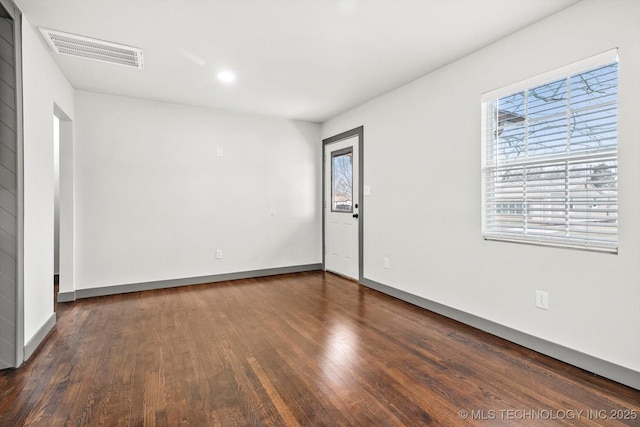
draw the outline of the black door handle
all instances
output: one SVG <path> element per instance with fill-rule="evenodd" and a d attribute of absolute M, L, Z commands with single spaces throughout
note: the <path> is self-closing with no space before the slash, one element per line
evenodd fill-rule
<path fill-rule="evenodd" d="M 358 213 L 354 213 L 352 216 L 357 219 L 359 217 Z"/>

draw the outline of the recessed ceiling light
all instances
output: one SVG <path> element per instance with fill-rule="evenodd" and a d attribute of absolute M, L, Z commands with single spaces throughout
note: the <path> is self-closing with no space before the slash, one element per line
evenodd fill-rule
<path fill-rule="evenodd" d="M 224 83 L 228 83 L 226 84 L 232 83 L 235 81 L 236 77 L 234 73 L 230 71 L 222 71 L 217 74 L 218 79 Z"/>

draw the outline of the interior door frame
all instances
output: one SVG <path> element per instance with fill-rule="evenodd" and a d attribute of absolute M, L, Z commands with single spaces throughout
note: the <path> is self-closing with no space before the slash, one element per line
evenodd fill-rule
<path fill-rule="evenodd" d="M 358 206 L 358 282 L 362 282 L 364 275 L 363 267 L 364 241 L 363 225 L 364 223 L 364 175 L 364 126 L 359 127 L 346 131 L 323 140 L 322 149 L 322 251 L 322 268 L 326 271 L 326 233 L 325 226 L 326 216 L 325 211 L 329 201 L 326 196 L 326 177 L 325 166 L 327 161 L 325 151 L 327 145 L 347 139 L 356 136 L 358 137 L 358 165 L 359 169 L 358 174 L 359 179 L 358 188 L 359 197 Z"/>

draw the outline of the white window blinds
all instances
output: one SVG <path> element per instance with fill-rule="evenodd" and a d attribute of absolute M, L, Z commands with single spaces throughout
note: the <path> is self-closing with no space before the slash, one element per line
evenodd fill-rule
<path fill-rule="evenodd" d="M 521 88 L 509 87 L 483 96 L 483 234 L 486 239 L 513 241 L 560 246 L 577 247 L 617 253 L 618 239 L 617 142 L 617 62 L 614 51 L 557 72 L 555 76 L 550 73 L 542 83 L 538 77 L 534 85 L 524 83 Z"/>

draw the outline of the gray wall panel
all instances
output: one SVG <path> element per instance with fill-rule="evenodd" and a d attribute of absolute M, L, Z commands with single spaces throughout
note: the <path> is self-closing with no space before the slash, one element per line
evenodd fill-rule
<path fill-rule="evenodd" d="M 15 85 L 11 85 L 10 83 L 0 79 L 0 99 L 4 102 L 10 105 L 14 105 L 12 100 L 15 100 Z"/>
<path fill-rule="evenodd" d="M 13 360 L 11 358 L 15 359 L 15 344 L 0 338 L 0 369 L 10 368 L 14 366 L 14 364 L 7 361 Z"/>
<path fill-rule="evenodd" d="M 11 319 L 7 319 L 1 316 L 0 317 L 0 334 L 6 341 L 11 342 L 15 342 L 15 323 Z"/>
<path fill-rule="evenodd" d="M 0 295 L 0 312 L 2 316 L 11 319 L 15 318 L 16 311 L 14 310 L 16 309 L 15 305 L 15 301 L 5 297 L 6 296 Z"/>
<path fill-rule="evenodd" d="M 0 208 L 0 229 L 1 229 L 13 236 L 16 237 L 16 228 L 15 217 L 8 212 Z M 0 180 L 2 179 L 0 172 Z"/>
<path fill-rule="evenodd" d="M 1 144 L 0 145 L 0 164 L 15 174 L 17 165 L 16 156 L 15 152 L 11 150 L 7 147 Z M 0 185 L 2 185 L 6 188 L 10 189 L 16 186 L 7 185 L 2 181 L 0 181 Z M 2 114 L 3 110 L 1 106 L 3 102 L 0 102 L 0 114 Z"/>
<path fill-rule="evenodd" d="M 15 191 L 13 194 L 8 190 L 1 185 L 3 183 L 0 183 L 0 208 L 5 210 L 11 214 L 15 216 L 16 212 L 16 202 Z"/>
<path fill-rule="evenodd" d="M 0 19 L 0 37 L 1 37 L 10 43 L 13 44 L 13 28 L 12 24 L 8 21 L 4 19 Z"/>
<path fill-rule="evenodd" d="M 9 284 L 11 280 L 14 281 L 16 277 L 15 258 L 1 251 L 0 252 L 0 274 L 4 275 L 6 278 L 11 279 L 6 282 L 3 279 L 0 283 L 5 283 Z M 11 294 L 3 292 L 3 295 L 9 295 Z M 15 282 L 13 282 L 13 286 L 15 287 Z"/>
<path fill-rule="evenodd" d="M 0 102 L 0 121 L 10 128 L 10 129 L 15 130 L 16 124 L 15 104 L 10 106 L 4 102 Z"/>
<path fill-rule="evenodd" d="M 0 37 L 0 59 L 4 61 L 13 66 L 15 65 L 14 53 L 13 44 L 8 41 Z"/>
<path fill-rule="evenodd" d="M 16 135 L 15 131 L 11 129 L 11 128 L 0 121 L 0 144 L 1 144 L 9 149 L 14 152 L 16 152 Z"/>
<path fill-rule="evenodd" d="M 17 184 L 15 172 L 10 171 L 5 166 L 0 165 L 0 183 L 2 183 L 3 187 L 6 186 L 6 190 L 15 195 L 17 188 Z M 0 224 L 0 228 L 2 227 Z"/>
<path fill-rule="evenodd" d="M 15 236 L 12 236 L 5 231 L 0 228 L 0 250 L 15 259 L 16 257 L 16 253 Z M 0 311 L 0 315 L 2 314 Z"/>
<path fill-rule="evenodd" d="M 4 61 L 0 60 L 0 79 L 15 89 L 15 68 L 10 64 Z"/>
<path fill-rule="evenodd" d="M 17 216 L 17 181 L 16 173 L 18 164 L 16 154 L 17 140 L 16 131 L 18 124 L 16 114 L 17 99 L 15 90 L 16 72 L 13 65 L 16 63 L 13 43 L 14 37 L 14 30 L 13 21 L 9 19 L 0 19 L 0 163 L 0 347 L 0 368 L 13 367 L 18 366 L 18 354 L 16 350 L 18 325 L 17 308 L 17 300 L 18 290 L 16 285 L 17 269 Z"/>
<path fill-rule="evenodd" d="M 13 288 L 16 286 L 15 278 L 9 277 L 0 272 L 0 295 L 1 295 L 11 300 L 15 300 Z"/>

